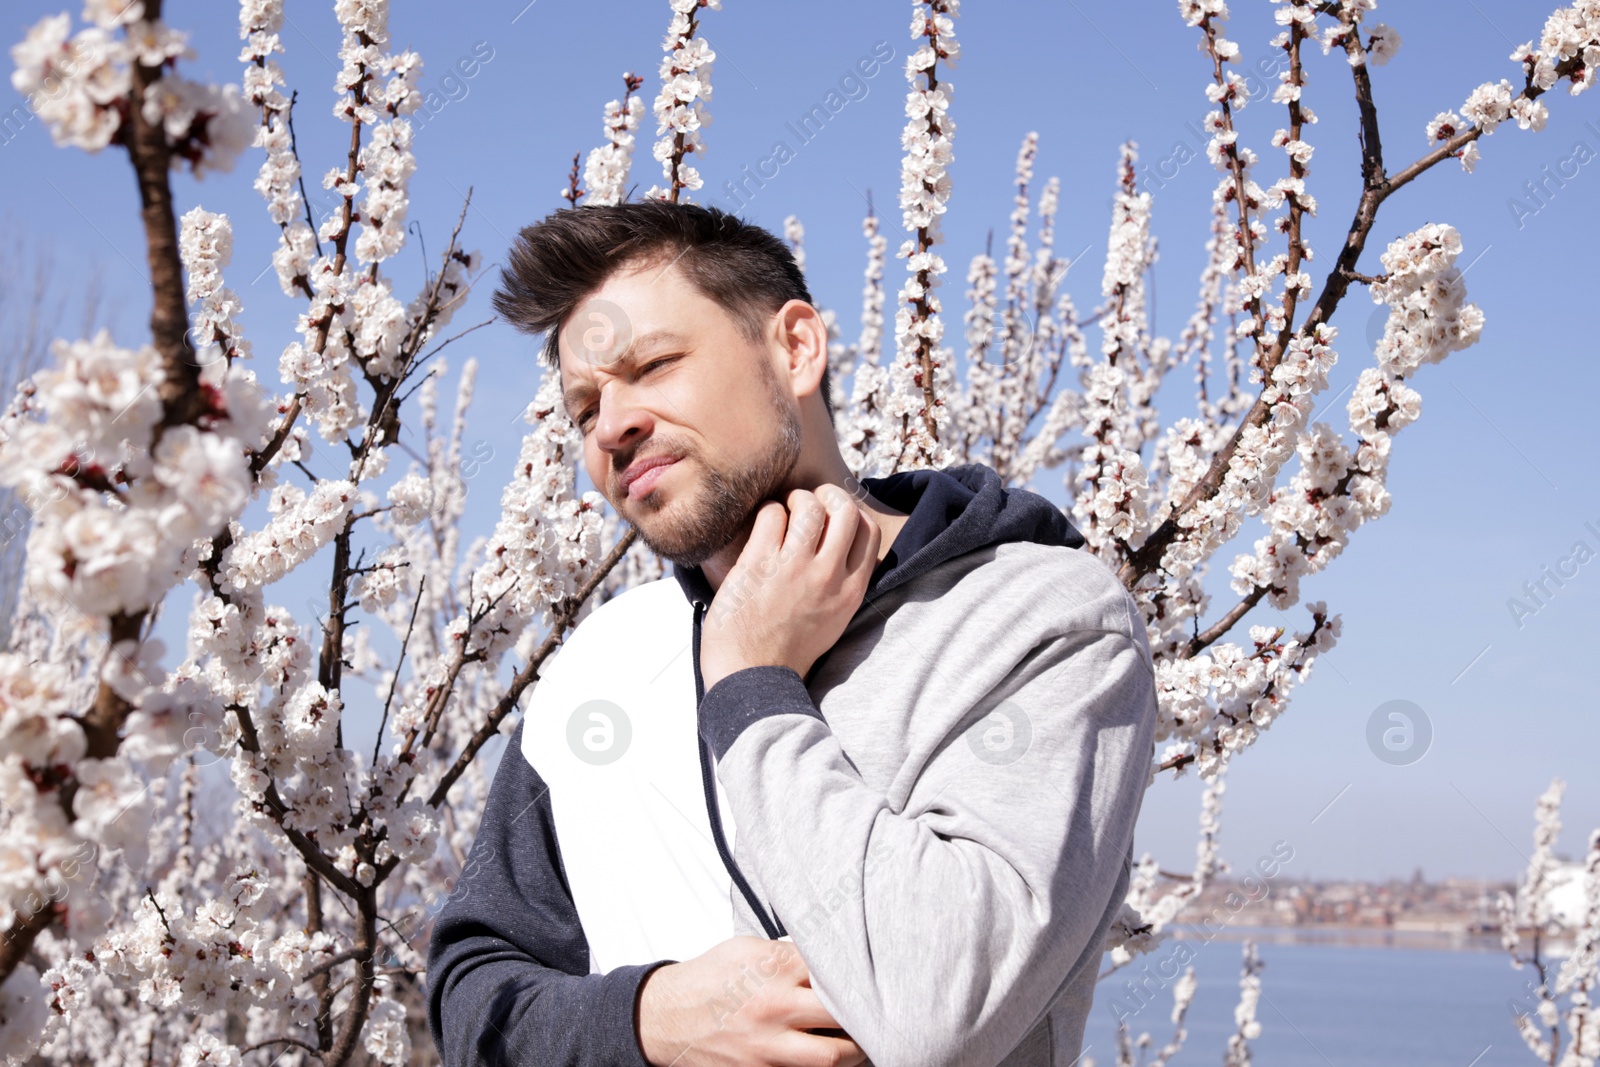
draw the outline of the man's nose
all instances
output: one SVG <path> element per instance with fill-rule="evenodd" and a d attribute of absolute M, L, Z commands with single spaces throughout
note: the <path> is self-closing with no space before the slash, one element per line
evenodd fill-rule
<path fill-rule="evenodd" d="M 653 418 L 638 387 L 615 381 L 602 389 L 594 431 L 600 449 L 611 452 L 635 448 L 641 438 L 648 436 L 653 425 Z"/>

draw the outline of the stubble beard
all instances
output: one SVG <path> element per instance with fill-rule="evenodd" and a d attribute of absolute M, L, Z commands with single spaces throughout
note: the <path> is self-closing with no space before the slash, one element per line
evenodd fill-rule
<path fill-rule="evenodd" d="M 633 505 L 647 512 L 636 524 L 639 538 L 660 557 L 680 567 L 699 566 L 735 540 L 748 533 L 759 505 L 767 499 L 775 499 L 798 461 L 804 443 L 800 419 L 782 397 L 768 393 L 780 429 L 767 450 L 750 463 L 725 471 L 705 461 L 700 454 L 685 452 L 681 461 L 693 458 L 703 475 L 692 487 L 680 490 L 685 496 L 674 509 L 669 503 L 652 503 L 658 489 Z"/>

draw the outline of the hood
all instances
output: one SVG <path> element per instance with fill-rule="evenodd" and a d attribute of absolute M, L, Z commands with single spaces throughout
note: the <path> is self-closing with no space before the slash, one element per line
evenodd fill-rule
<path fill-rule="evenodd" d="M 936 469 L 920 469 L 860 480 L 871 496 L 909 515 L 888 552 L 873 571 L 866 594 L 867 600 L 915 578 L 943 562 L 995 543 L 1023 541 L 1078 548 L 1085 542 L 1063 511 L 1039 494 L 1024 489 L 1004 487 L 998 473 L 985 464 L 975 463 Z M 714 593 L 700 566 L 684 567 L 673 564 L 673 574 L 688 599 L 710 602 Z"/>

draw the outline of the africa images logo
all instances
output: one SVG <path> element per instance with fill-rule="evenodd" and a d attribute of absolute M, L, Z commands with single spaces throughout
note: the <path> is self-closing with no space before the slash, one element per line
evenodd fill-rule
<path fill-rule="evenodd" d="M 1397 766 L 1409 765 L 1421 760 L 1431 745 L 1433 733 L 1430 719 L 1420 706 L 1408 700 L 1394 699 L 1383 703 L 1372 712 L 1367 722 L 1366 735 L 1369 748 L 1383 762 Z"/>
<path fill-rule="evenodd" d="M 621 706 L 609 700 L 593 699 L 580 704 L 569 717 L 566 732 L 569 749 L 583 762 L 596 766 L 602 766 L 617 762 L 630 747 L 632 732 L 630 719 Z"/>

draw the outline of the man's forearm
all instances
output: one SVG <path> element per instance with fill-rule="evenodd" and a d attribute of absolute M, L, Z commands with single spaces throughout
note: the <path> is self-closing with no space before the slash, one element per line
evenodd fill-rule
<path fill-rule="evenodd" d="M 439 1018 L 439 1050 L 443 1067 L 475 1067 L 486 1064 L 526 1067 L 650 1067 L 639 1045 L 636 1028 L 639 987 L 651 972 L 669 961 L 615 968 L 604 974 L 573 976 L 548 968 L 506 946 L 469 940 L 456 943 L 461 956 L 440 960 L 441 969 L 449 972 L 436 992 L 430 987 L 430 1014 Z"/>

